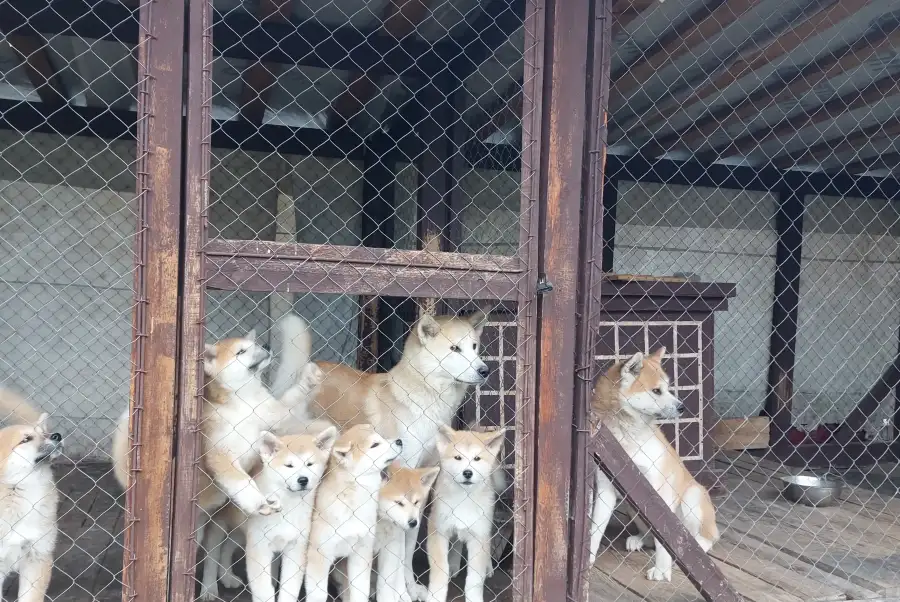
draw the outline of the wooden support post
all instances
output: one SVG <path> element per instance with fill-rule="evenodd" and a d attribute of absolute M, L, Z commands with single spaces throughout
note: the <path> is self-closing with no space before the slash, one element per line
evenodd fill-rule
<path fill-rule="evenodd" d="M 182 174 L 182 100 L 185 13 L 184 4 L 175 0 L 160 0 L 140 6 L 141 34 L 139 55 L 142 75 L 138 92 L 137 191 L 140 209 L 136 237 L 135 306 L 133 324 L 131 407 L 130 432 L 135 443 L 130 457 L 131 483 L 126 495 L 130 518 L 125 533 L 125 573 L 122 601 L 155 601 L 167 599 L 173 517 L 172 503 L 176 420 L 176 395 L 178 334 Z"/>
<path fill-rule="evenodd" d="M 394 243 L 394 194 L 396 161 L 392 155 L 378 154 L 368 149 L 364 156 L 363 167 L 363 177 L 362 224 L 361 241 L 363 246 L 377 248 L 390 248 Z M 357 368 L 366 371 L 376 368 L 380 371 L 388 370 L 389 351 L 393 344 L 391 329 L 392 325 L 396 326 L 396 317 L 388 309 L 382 300 L 377 297 L 361 296 L 359 300 L 361 311 L 359 330 L 360 347 L 357 358 Z"/>
<path fill-rule="evenodd" d="M 790 448 L 787 434 L 792 425 L 793 380 L 796 355 L 797 319 L 799 306 L 804 206 L 804 192 L 795 190 L 784 190 L 779 195 L 776 216 L 776 228 L 778 239 L 776 250 L 776 267 L 774 283 L 774 299 L 766 402 L 762 414 L 771 418 L 770 447 L 777 454 Z"/>
<path fill-rule="evenodd" d="M 615 238 L 617 223 L 618 179 L 612 178 L 606 178 L 603 184 L 603 200 L 602 207 L 603 211 L 602 222 L 602 243 L 603 243 L 601 264 L 603 273 L 614 273 Z"/>
<path fill-rule="evenodd" d="M 424 110 L 424 115 L 419 125 L 419 134 L 423 147 L 423 152 L 419 158 L 418 165 L 419 182 L 417 200 L 418 211 L 417 228 L 418 248 L 425 251 L 437 252 L 448 249 L 447 228 L 450 218 L 450 192 L 453 187 L 450 172 L 454 153 L 453 149 L 454 105 L 452 95 L 447 94 L 451 85 L 445 81 L 426 84 L 419 93 L 420 97 L 419 104 Z M 437 313 L 437 298 L 423 300 L 422 312 L 432 314 Z"/>
<path fill-rule="evenodd" d="M 579 230 L 583 193 L 583 175 L 588 74 L 589 28 L 591 21 L 591 3 L 556 0 L 546 4 L 544 74 L 544 106 L 541 143 L 541 212 L 539 270 L 553 286 L 552 292 L 539 298 L 538 359 L 538 393 L 536 449 L 537 456 L 534 534 L 534 576 L 533 599 L 551 601 L 566 599 L 568 588 L 570 490 L 572 465 L 576 336 L 577 291 L 579 268 Z"/>

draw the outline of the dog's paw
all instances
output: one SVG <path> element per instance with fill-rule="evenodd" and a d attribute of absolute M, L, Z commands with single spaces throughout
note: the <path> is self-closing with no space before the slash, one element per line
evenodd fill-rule
<path fill-rule="evenodd" d="M 408 590 L 407 594 L 414 602 L 424 602 L 428 599 L 429 595 L 428 589 L 424 585 L 417 583 L 406 586 Z"/>
<path fill-rule="evenodd" d="M 266 498 L 266 505 L 270 508 L 271 512 L 282 512 L 282 504 L 280 498 L 276 494 L 272 494 Z"/>
<path fill-rule="evenodd" d="M 657 567 L 653 567 L 648 570 L 647 575 L 647 579 L 651 581 L 665 581 L 670 582 L 672 578 L 672 570 L 663 570 Z"/>
<path fill-rule="evenodd" d="M 625 546 L 627 551 L 632 552 L 639 551 L 644 548 L 644 537 L 639 535 L 632 535 L 627 538 Z"/>
<path fill-rule="evenodd" d="M 238 576 L 234 574 L 232 570 L 228 569 L 220 575 L 220 584 L 227 589 L 237 589 L 243 587 L 243 583 Z"/>

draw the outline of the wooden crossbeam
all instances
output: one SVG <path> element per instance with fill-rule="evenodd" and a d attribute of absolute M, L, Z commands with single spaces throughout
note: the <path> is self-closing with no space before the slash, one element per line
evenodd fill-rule
<path fill-rule="evenodd" d="M 732 61 L 724 64 L 718 75 L 702 87 L 688 87 L 651 107 L 648 114 L 640 116 L 618 126 L 620 134 L 613 139 L 619 140 L 637 123 L 649 129 L 663 122 L 682 109 L 698 101 L 704 101 L 719 93 L 730 85 L 762 67 L 788 54 L 821 32 L 837 24 L 872 2 L 874 0 L 828 0 L 817 9 L 805 14 L 790 30 L 783 35 L 768 36 L 763 42 L 749 46 L 745 51 L 736 55 Z"/>
<path fill-rule="evenodd" d="M 844 170 L 852 174 L 857 174 L 878 169 L 886 169 L 892 172 L 896 170 L 900 167 L 900 152 L 890 152 L 857 160 L 845 166 Z"/>
<path fill-rule="evenodd" d="M 283 65 L 257 61 L 244 72 L 243 79 L 243 85 L 240 95 L 240 115 L 246 121 L 257 126 L 262 124 L 268 103 L 276 84 L 277 77 L 283 69 Z M 258 16 L 262 22 L 275 22 L 286 23 L 290 20 L 292 0 L 262 0 L 259 7 Z"/>
<path fill-rule="evenodd" d="M 661 5 L 660 0 L 619 0 L 613 4 L 612 10 L 613 20 L 613 34 L 626 28 L 630 23 L 650 9 L 650 12 Z"/>
<path fill-rule="evenodd" d="M 770 140 L 799 132 L 803 129 L 821 122 L 835 119 L 842 114 L 872 104 L 897 91 L 898 74 L 895 73 L 876 81 L 860 90 L 854 90 L 818 106 L 802 111 L 796 115 L 785 118 L 772 126 L 746 135 L 698 155 L 698 160 L 710 162 L 720 157 L 749 152 Z"/>
<path fill-rule="evenodd" d="M 809 148 L 796 151 L 780 157 L 773 162 L 775 166 L 784 169 L 803 163 L 819 162 L 826 157 L 839 154 L 844 151 L 851 150 L 867 142 L 874 137 L 885 137 L 900 136 L 900 117 L 893 117 L 886 121 L 874 124 L 861 129 L 842 137 L 826 140 Z"/>
<path fill-rule="evenodd" d="M 343 123 L 347 123 L 361 112 L 365 106 L 374 96 L 378 89 L 376 78 L 373 73 L 366 71 L 355 75 L 350 82 L 346 90 L 332 103 L 329 127 L 334 128 Z M 390 0 L 381 19 L 380 32 L 399 39 L 411 34 L 428 13 L 429 0 Z"/>
<path fill-rule="evenodd" d="M 49 46 L 43 38 L 36 35 L 25 35 L 14 33 L 6 36 L 7 41 L 20 58 L 30 80 L 43 103 L 53 106 L 60 106 L 68 103 L 69 96 L 59 74 L 53 66 L 49 54 Z"/>
<path fill-rule="evenodd" d="M 762 0 L 731 0 L 720 5 L 700 19 L 687 19 L 688 28 L 682 34 L 661 45 L 652 47 L 652 49 L 642 54 L 640 59 L 629 67 L 628 71 L 622 74 L 611 90 L 611 106 L 618 106 L 657 72 L 664 67 L 673 63 L 696 47 L 722 32 L 725 28 L 759 4 Z"/>
<path fill-rule="evenodd" d="M 892 19 L 889 23 L 874 27 L 853 43 L 836 50 L 778 78 L 738 101 L 709 111 L 683 129 L 648 143 L 642 150 L 642 154 L 653 156 L 666 152 L 679 142 L 690 148 L 702 143 L 727 123 L 740 119 L 746 119 L 777 103 L 797 97 L 825 81 L 859 66 L 877 54 L 900 43 L 900 21 Z"/>

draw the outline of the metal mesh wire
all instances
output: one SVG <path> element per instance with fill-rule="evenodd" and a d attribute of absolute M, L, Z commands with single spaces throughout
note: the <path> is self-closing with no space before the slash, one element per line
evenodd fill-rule
<path fill-rule="evenodd" d="M 604 281 L 593 304 L 600 326 L 594 345 L 595 378 L 612 365 L 666 346 L 663 364 L 671 391 L 684 406 L 681 415 L 645 362 L 639 389 L 646 385 L 646 396 L 625 392 L 611 403 L 644 417 L 637 420 L 598 396 L 590 419 L 607 422 L 649 480 L 693 534 L 702 537 L 696 493 L 676 480 L 678 458 L 711 495 L 720 537 L 708 554 L 744 600 L 858 599 L 896 596 L 897 494 L 897 277 L 896 138 L 898 4 L 894 2 L 622 2 L 614 2 L 607 166 L 602 220 Z M 677 566 L 669 582 L 649 537 L 637 552 L 639 525 L 621 505 L 613 516 L 585 576 L 591 597 L 606 600 L 695 600 L 701 596 Z M 843 491 L 830 507 L 812 507 L 792 499 L 783 479 L 800 473 L 843 483 Z M 659 425 L 674 453 L 659 460 L 651 429 L 632 426 L 645 419 Z M 594 483 L 595 462 L 583 474 L 595 491 L 608 491 L 604 476 Z M 575 520 L 588 548 L 592 522 Z M 628 375 L 614 378 L 614 389 L 629 382 Z"/>
<path fill-rule="evenodd" d="M 59 494 L 58 504 L 53 500 L 52 487 L 40 469 L 16 484 L 8 457 L 20 452 L 4 448 L 4 487 L 25 492 L 19 513 L 15 511 L 16 493 L 3 493 L 2 571 L 4 582 L 3 597 L 14 599 L 45 599 L 27 559 L 35 538 L 51 537 L 54 519 L 59 532 L 46 568 L 53 567 L 46 599 L 109 600 L 121 598 L 123 567 L 123 534 L 128 522 L 123 492 L 112 475 L 109 449 L 118 418 L 128 409 L 132 369 L 132 318 L 135 308 L 136 243 L 142 223 L 136 185 L 135 99 L 140 70 L 131 49 L 114 41 L 113 28 L 123 25 L 132 47 L 137 43 L 136 5 L 118 12 L 118 20 L 89 24 L 90 30 L 66 27 L 72 13 L 89 14 L 82 3 L 33 5 L 11 2 L 0 6 L 0 273 L 0 386 L 23 395 L 36 408 L 49 413 L 48 428 L 64 436 L 63 453 L 52 462 L 52 477 Z M 3 426 L 12 430 L 13 419 L 4 412 Z"/>

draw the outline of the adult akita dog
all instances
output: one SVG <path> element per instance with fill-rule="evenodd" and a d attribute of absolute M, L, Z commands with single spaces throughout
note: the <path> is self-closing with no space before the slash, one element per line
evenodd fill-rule
<path fill-rule="evenodd" d="M 690 534 L 694 536 L 704 551 L 708 551 L 719 538 L 714 508 L 707 490 L 694 479 L 654 420 L 677 418 L 684 410 L 682 403 L 669 390 L 669 378 L 661 364 L 666 348 L 661 348 L 646 358 L 643 353 L 636 353 L 624 363 L 615 363 L 596 383 L 592 404 L 592 419 L 607 426 L 657 492 L 682 521 Z M 592 504 L 591 519 L 590 563 L 594 564 L 602 536 L 615 508 L 617 492 L 606 474 L 598 467 L 595 474 L 595 493 Z M 648 570 L 647 579 L 671 581 L 672 559 L 665 547 L 655 540 L 655 565 Z M 642 533 L 628 538 L 626 546 L 629 551 L 639 550 L 650 542 L 645 528 Z"/>

